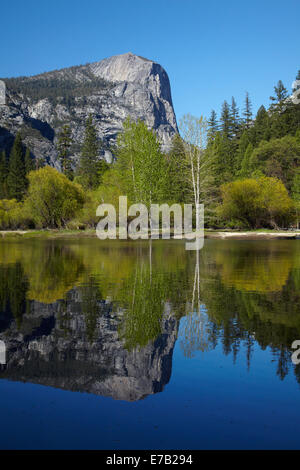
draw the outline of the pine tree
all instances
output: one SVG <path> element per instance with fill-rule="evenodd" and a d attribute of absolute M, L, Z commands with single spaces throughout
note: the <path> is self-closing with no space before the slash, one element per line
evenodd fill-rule
<path fill-rule="evenodd" d="M 252 119 L 252 105 L 251 101 L 249 97 L 249 93 L 247 91 L 246 93 L 245 102 L 243 116 L 244 125 L 247 130 L 248 128 L 249 130 Z"/>
<path fill-rule="evenodd" d="M 70 150 L 72 143 L 71 130 L 69 125 L 64 125 L 60 133 L 57 146 L 58 150 L 58 157 L 60 161 L 62 171 L 69 179 L 73 180 L 73 172 L 70 157 Z"/>
<path fill-rule="evenodd" d="M 7 182 L 8 168 L 6 155 L 5 151 L 2 151 L 0 155 L 0 199 L 4 199 L 7 198 Z"/>
<path fill-rule="evenodd" d="M 187 179 L 187 172 L 189 171 L 185 148 L 183 140 L 178 133 L 174 135 L 171 148 L 167 158 L 168 196 L 171 202 L 184 203 L 187 199 L 187 195 L 189 191 Z"/>
<path fill-rule="evenodd" d="M 24 161 L 25 161 L 25 169 L 26 175 L 31 171 L 34 169 L 34 163 L 32 158 L 31 155 L 30 149 L 27 147 L 26 149 Z"/>
<path fill-rule="evenodd" d="M 208 120 L 208 138 L 210 141 L 214 139 L 215 136 L 217 131 L 219 130 L 219 127 L 217 118 L 217 114 L 214 109 L 213 111 L 212 109 L 210 117 Z"/>
<path fill-rule="evenodd" d="M 294 105 L 292 101 L 287 99 L 288 97 L 288 92 L 280 79 L 275 87 L 274 85 L 275 96 L 269 98 L 273 103 L 271 104 L 270 109 L 272 115 L 271 132 L 271 137 L 280 138 L 284 136 L 289 133 L 290 125 L 290 118 L 293 117 L 293 113 Z"/>
<path fill-rule="evenodd" d="M 230 110 L 231 130 L 233 137 L 237 137 L 239 133 L 240 129 L 240 121 L 239 112 L 236 102 L 233 96 L 232 98 L 231 106 Z"/>
<path fill-rule="evenodd" d="M 27 186 L 27 182 L 25 168 L 24 154 L 21 136 L 18 132 L 15 138 L 13 146 L 10 154 L 9 163 L 9 171 L 7 179 L 7 183 L 9 198 L 14 199 L 21 200 L 24 195 Z"/>
<path fill-rule="evenodd" d="M 282 81 L 280 79 L 277 84 L 277 86 L 274 86 L 275 96 L 275 97 L 272 96 L 271 95 L 270 100 L 275 102 L 275 100 L 278 104 L 285 100 L 288 96 L 288 92 L 286 88 L 284 86 Z"/>
<path fill-rule="evenodd" d="M 219 186 L 225 182 L 232 180 L 234 173 L 234 155 L 232 151 L 232 146 L 230 140 L 224 136 L 222 132 L 218 132 L 215 138 L 210 150 L 214 158 L 215 180 L 218 186 Z"/>
<path fill-rule="evenodd" d="M 252 131 L 253 142 L 256 146 L 260 141 L 265 140 L 269 140 L 270 138 L 270 119 L 268 114 L 264 106 L 262 105 L 259 109 L 256 116 Z"/>
<path fill-rule="evenodd" d="M 238 147 L 236 154 L 236 161 L 235 170 L 236 174 L 239 174 L 245 154 L 247 148 L 250 143 L 249 131 L 245 130 L 244 130 L 239 140 Z"/>
<path fill-rule="evenodd" d="M 240 175 L 243 177 L 247 177 L 251 176 L 252 167 L 251 164 L 251 157 L 253 150 L 253 146 L 250 142 L 246 150 L 244 157 L 242 161 Z"/>
<path fill-rule="evenodd" d="M 224 101 L 222 108 L 220 121 L 221 125 L 221 131 L 224 137 L 230 139 L 232 136 L 231 118 L 230 113 L 230 108 L 227 102 L 228 101 Z"/>
<path fill-rule="evenodd" d="M 86 124 L 84 141 L 82 147 L 80 160 L 79 167 L 79 174 L 83 185 L 87 188 L 95 188 L 99 183 L 104 169 L 104 165 L 100 164 L 99 159 L 99 146 L 96 129 L 93 124 L 93 120 L 91 114 L 87 120 Z"/>

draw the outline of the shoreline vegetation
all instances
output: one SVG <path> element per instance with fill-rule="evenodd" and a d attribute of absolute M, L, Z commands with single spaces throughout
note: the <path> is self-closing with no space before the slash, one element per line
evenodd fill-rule
<path fill-rule="evenodd" d="M 48 165 L 46 161 L 33 159 L 29 148 L 25 147 L 20 133 L 16 135 L 10 152 L 3 152 L 0 156 L 0 230 L 24 232 L 49 229 L 81 232 L 93 231 L 111 206 L 115 209 L 114 220 L 124 213 L 119 208 L 120 197 L 126 195 L 129 219 L 137 214 L 141 203 L 149 212 L 153 204 L 159 205 L 161 214 L 167 205 L 172 213 L 171 227 L 175 224 L 175 204 L 183 209 L 187 203 L 192 207 L 192 226 L 196 227 L 197 209 L 202 203 L 205 208 L 204 228 L 214 232 L 206 232 L 206 237 L 231 238 L 255 236 L 260 239 L 264 237 L 295 238 L 296 234 L 287 235 L 288 231 L 300 228 L 300 104 L 290 96 L 281 80 L 274 88 L 275 95 L 268 110 L 261 106 L 253 119 L 250 98 L 246 93 L 245 108 L 241 117 L 233 97 L 231 107 L 225 100 L 219 120 L 214 110 L 208 119 L 187 114 L 182 117 L 179 127 L 181 134 L 174 134 L 169 152 L 163 152 L 157 135 L 142 121 L 133 121 L 128 117 L 117 137 L 113 153 L 113 160 L 110 164 L 100 157 L 100 149 L 104 144 L 99 137 L 91 114 L 87 120 L 79 160 L 75 163 L 72 158 L 72 130 L 67 122 L 62 128 L 57 140 L 57 152 L 60 171 Z M 106 218 L 101 220 L 111 230 L 111 225 Z M 300 82 L 300 70 L 297 76 Z"/>
<path fill-rule="evenodd" d="M 229 239 L 240 240 L 259 240 L 288 239 L 292 240 L 296 239 L 300 239 L 300 230 L 295 231 L 267 230 L 260 229 L 258 230 L 240 231 L 234 230 L 225 230 L 221 231 L 217 230 L 204 230 L 204 239 L 218 239 L 225 240 Z M 22 240 L 39 238 L 40 239 L 45 239 L 90 238 L 97 238 L 96 229 L 79 230 L 55 229 L 47 229 L 45 230 L 0 230 L 0 240 L 14 239 L 22 239 Z M 98 241 L 104 242 L 111 241 L 136 241 L 129 238 L 126 240 L 120 240 L 118 237 L 114 240 L 107 239 Z M 137 241 L 150 241 L 151 237 L 149 232 L 149 238 L 145 240 L 138 239 Z M 174 238 L 171 233 L 170 239 L 179 240 Z M 161 233 L 158 240 L 162 240 Z M 185 241 L 184 236 L 181 241 Z"/>

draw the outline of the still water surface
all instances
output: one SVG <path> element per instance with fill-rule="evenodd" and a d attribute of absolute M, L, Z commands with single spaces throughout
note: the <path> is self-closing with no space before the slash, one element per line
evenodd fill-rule
<path fill-rule="evenodd" d="M 125 242 L 83 239 L 79 240 L 33 241 L 0 241 L 0 338 L 6 345 L 6 365 L 0 365 L 0 448 L 5 449 L 247 449 L 300 448 L 298 428 L 300 417 L 300 367 L 291 362 L 291 343 L 300 337 L 300 241 L 238 241 L 208 240 L 200 253 L 186 251 L 184 243 L 177 241 Z"/>

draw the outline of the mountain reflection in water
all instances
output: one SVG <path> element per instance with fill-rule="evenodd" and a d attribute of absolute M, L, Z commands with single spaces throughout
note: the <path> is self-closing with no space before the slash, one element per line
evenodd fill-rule
<path fill-rule="evenodd" d="M 7 350 L 7 364 L 0 369 L 0 378 L 31 382 L 74 391 L 83 391 L 129 401 L 139 400 L 151 394 L 163 391 L 171 376 L 173 351 L 180 327 L 180 346 L 186 357 L 192 357 L 196 351 L 206 352 L 221 344 L 224 355 L 232 354 L 233 360 L 246 349 L 247 367 L 251 367 L 251 357 L 255 341 L 263 349 L 270 347 L 276 364 L 274 371 L 282 379 L 291 371 L 300 383 L 300 368 L 291 363 L 291 343 L 300 336 L 300 243 L 296 241 L 207 241 L 203 250 L 196 252 L 185 251 L 185 244 L 178 241 L 125 242 L 85 239 L 52 241 L 0 241 L 0 340 L 4 340 Z"/>

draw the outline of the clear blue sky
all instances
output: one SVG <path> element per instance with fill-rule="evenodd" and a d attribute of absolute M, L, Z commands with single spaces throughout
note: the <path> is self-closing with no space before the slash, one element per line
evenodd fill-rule
<path fill-rule="evenodd" d="M 237 0 L 212 1 L 192 0 L 59 0 L 15 0 L 10 2 L 2 2 L 0 7 L 1 23 L 0 35 L 1 41 L 0 76 L 5 77 L 35 74 L 54 69 L 96 61 L 115 54 L 131 52 L 159 62 L 166 70 L 170 79 L 174 106 L 178 121 L 184 113 L 208 115 L 213 107 L 219 113 L 222 102 L 235 96 L 240 109 L 243 105 L 245 90 L 249 92 L 255 110 L 262 104 L 268 105 L 275 84 L 280 78 L 289 89 L 300 66 L 300 51 L 299 30 L 300 0 L 253 0 L 249 1 Z"/>

